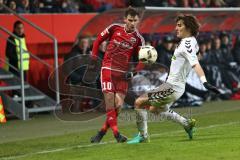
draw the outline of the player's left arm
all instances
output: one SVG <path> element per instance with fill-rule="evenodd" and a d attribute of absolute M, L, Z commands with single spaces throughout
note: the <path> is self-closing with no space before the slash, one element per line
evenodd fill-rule
<path fill-rule="evenodd" d="M 220 92 L 216 87 L 207 82 L 207 80 L 204 72 L 200 64 L 198 63 L 194 65 L 193 68 L 199 77 L 205 88 L 209 90 L 215 92 L 213 93 L 219 94 Z"/>
<path fill-rule="evenodd" d="M 216 87 L 207 82 L 207 80 L 204 72 L 198 60 L 197 53 L 199 49 L 198 44 L 195 44 L 190 41 L 185 41 L 183 45 L 182 44 L 183 50 L 183 56 L 188 60 L 190 64 L 197 74 L 205 88 L 217 94 L 221 93 L 220 92 Z"/>

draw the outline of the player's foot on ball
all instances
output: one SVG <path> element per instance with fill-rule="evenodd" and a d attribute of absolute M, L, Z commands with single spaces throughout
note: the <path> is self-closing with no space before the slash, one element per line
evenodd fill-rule
<path fill-rule="evenodd" d="M 195 128 L 196 122 L 196 120 L 194 119 L 190 119 L 186 120 L 188 121 L 188 126 L 185 126 L 184 128 L 186 132 L 187 133 L 190 140 L 193 139 L 193 133 Z"/>
<path fill-rule="evenodd" d="M 91 137 L 90 142 L 93 143 L 100 143 L 100 142 L 105 134 L 105 132 L 101 131 L 99 131 L 95 136 Z"/>
<path fill-rule="evenodd" d="M 150 137 L 149 136 L 145 137 L 141 136 L 143 135 L 137 134 L 137 136 L 136 136 L 132 139 L 127 142 L 127 144 L 135 144 L 139 143 L 150 142 Z"/>
<path fill-rule="evenodd" d="M 119 133 L 118 133 L 114 136 L 118 143 L 123 143 L 127 141 L 127 137 Z"/>

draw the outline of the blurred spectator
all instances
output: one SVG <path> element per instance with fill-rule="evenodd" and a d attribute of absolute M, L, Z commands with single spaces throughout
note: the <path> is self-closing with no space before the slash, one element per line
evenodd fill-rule
<path fill-rule="evenodd" d="M 92 5 L 86 2 L 84 1 L 86 0 L 79 0 L 78 2 L 79 8 L 79 12 L 82 13 L 90 12 L 94 12 L 94 10 L 95 9 L 92 7 L 96 5 Z"/>
<path fill-rule="evenodd" d="M 199 55 L 200 59 L 199 57 L 200 60 L 199 60 L 201 64 L 204 64 L 205 63 L 209 53 L 207 51 L 207 44 L 206 39 L 201 39 L 198 41 L 199 45 Z"/>
<path fill-rule="evenodd" d="M 102 12 L 112 9 L 113 7 L 111 3 L 107 3 L 103 1 L 103 3 L 102 1 L 100 7 L 95 11 L 99 12 Z"/>
<path fill-rule="evenodd" d="M 29 13 L 30 12 L 29 1 L 30 0 L 21 0 L 19 5 L 17 7 L 17 13 Z"/>
<path fill-rule="evenodd" d="M 211 38 L 207 38 L 203 40 L 206 42 L 206 51 L 209 52 L 212 48 L 212 39 Z"/>
<path fill-rule="evenodd" d="M 225 4 L 224 0 L 208 0 L 206 1 L 207 7 L 222 7 L 226 6 L 226 2 Z"/>
<path fill-rule="evenodd" d="M 180 6 L 185 7 L 206 7 L 206 2 L 205 4 L 204 0 L 181 0 L 180 5 Z"/>
<path fill-rule="evenodd" d="M 69 54 L 68 54 L 64 57 L 64 61 L 66 61 L 74 57 L 78 57 L 79 55 L 83 55 L 90 54 L 90 50 L 89 39 L 87 38 L 80 37 L 76 43 L 74 45 Z M 83 76 L 86 68 L 86 66 L 84 67 L 82 67 L 76 70 L 69 76 L 69 80 L 70 84 L 80 84 L 82 81 Z M 78 63 L 77 61 L 76 63 Z"/>
<path fill-rule="evenodd" d="M 85 0 L 84 3 L 85 1 L 85 6 L 87 5 L 91 5 L 95 11 L 100 12 L 102 12 L 113 8 L 113 6 L 111 1 L 103 0 Z"/>
<path fill-rule="evenodd" d="M 224 61 L 221 51 L 222 53 L 221 46 L 221 41 L 219 37 L 217 36 L 215 36 L 213 40 L 213 45 L 211 50 L 209 50 L 209 53 L 206 58 L 206 63 L 209 64 L 216 65 L 220 65 L 224 63 Z"/>
<path fill-rule="evenodd" d="M 160 45 L 156 47 L 156 49 L 158 53 L 157 63 L 161 63 L 167 66 L 168 67 L 170 67 L 172 55 L 173 55 L 173 50 L 172 52 L 173 44 L 173 37 L 169 36 L 165 36 L 163 39 L 162 44 L 160 44 Z"/>
<path fill-rule="evenodd" d="M 148 6 L 152 6 L 153 5 L 149 5 L 148 0 L 126 0 L 126 5 L 128 6 L 139 7 L 143 7 L 144 5 Z M 154 0 L 150 1 L 153 2 L 151 4 L 155 3 L 154 2 Z"/>
<path fill-rule="evenodd" d="M 40 3 L 39 0 L 30 0 L 29 4 L 30 8 L 30 12 L 33 13 L 40 13 L 40 8 L 39 7 Z"/>
<path fill-rule="evenodd" d="M 14 0 L 12 0 L 8 2 L 8 7 L 14 11 L 16 12 L 16 6 L 17 8 L 16 3 Z"/>
<path fill-rule="evenodd" d="M 168 0 L 168 4 L 167 2 L 168 7 L 177 7 L 177 3 L 176 0 Z M 166 4 L 163 3 L 162 5 L 164 8 Z"/>
<path fill-rule="evenodd" d="M 95 83 L 93 84 L 84 83 L 83 80 L 84 75 L 85 77 L 85 72 L 87 67 L 86 65 L 82 65 L 80 64 L 83 59 L 84 58 L 88 59 L 88 53 L 89 55 L 91 51 L 90 48 L 89 39 L 86 37 L 79 37 L 69 54 L 64 57 L 64 61 L 67 63 L 68 60 L 72 62 L 66 67 L 69 67 L 68 71 L 71 71 L 69 78 L 68 76 L 68 81 L 70 85 L 70 93 L 73 95 L 72 98 L 75 102 L 71 109 L 72 112 L 81 112 L 85 111 L 98 104 L 98 101 L 91 99 L 88 98 L 84 98 L 80 95 L 83 95 L 86 90 L 76 90 L 76 85 L 80 86 L 84 86 L 92 88 L 96 88 L 97 87 Z M 73 66 L 80 66 L 77 68 L 73 68 Z"/>
<path fill-rule="evenodd" d="M 61 0 L 39 0 L 39 8 L 41 13 L 56 13 L 61 12 Z"/>
<path fill-rule="evenodd" d="M 221 48 L 231 48 L 231 46 L 230 35 L 226 32 L 224 31 L 220 33 L 221 44 Z"/>
<path fill-rule="evenodd" d="M 5 0 L 0 0 L 0 14 L 3 13 L 7 13 L 5 9 L 1 6 L 1 4 L 5 4 L 4 1 Z"/>
<path fill-rule="evenodd" d="M 221 47 L 222 53 L 224 60 L 226 66 L 229 67 L 233 67 L 233 66 L 237 64 L 234 61 L 233 56 L 231 51 L 232 47 L 231 49 L 231 44 L 230 42 L 228 33 L 224 32 L 223 31 L 220 35 L 221 41 Z"/>
<path fill-rule="evenodd" d="M 79 6 L 76 4 L 77 3 L 71 0 L 63 0 L 62 4 L 61 8 L 62 7 L 61 11 L 67 13 L 78 13 L 79 11 L 78 12 Z"/>
<path fill-rule="evenodd" d="M 239 66 L 240 64 L 240 35 L 238 35 L 236 39 L 236 41 L 233 49 L 232 52 L 234 58 L 234 62 L 235 60 L 238 64 Z"/>
<path fill-rule="evenodd" d="M 225 0 L 226 4 L 230 7 L 240 7 L 240 1 L 238 0 Z"/>

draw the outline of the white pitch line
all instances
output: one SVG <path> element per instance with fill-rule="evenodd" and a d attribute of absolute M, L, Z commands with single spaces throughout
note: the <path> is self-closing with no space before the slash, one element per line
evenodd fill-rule
<path fill-rule="evenodd" d="M 11 160 L 15 159 L 22 158 L 35 155 L 39 155 L 43 154 L 54 153 L 69 150 L 75 148 L 85 148 L 97 146 L 102 145 L 110 144 L 116 142 L 114 141 L 109 141 L 107 142 L 100 143 L 96 144 L 80 145 L 79 145 L 68 147 L 62 148 L 58 148 L 50 150 L 46 150 L 37 152 L 31 153 L 15 156 L 4 157 L 0 158 L 0 160 Z M 201 130 L 207 129 L 214 128 L 231 125 L 240 124 L 240 121 L 236 121 L 236 122 L 223 123 L 223 124 L 210 125 L 205 127 L 200 127 L 196 129 Z M 156 134 L 151 134 L 151 136 L 156 137 L 162 136 L 162 135 L 178 133 L 185 132 L 182 130 L 176 130 L 178 131 L 167 132 Z"/>
<path fill-rule="evenodd" d="M 201 127 L 197 128 L 197 130 L 201 130 L 213 128 L 221 127 L 231 125 L 240 124 L 240 121 L 236 121 L 238 122 L 232 122 L 220 124 L 205 126 L 207 127 Z M 172 134 L 186 132 L 183 130 L 176 130 L 178 131 L 166 132 L 159 134 L 150 134 L 151 136 L 156 137 L 157 137 L 161 135 Z"/>

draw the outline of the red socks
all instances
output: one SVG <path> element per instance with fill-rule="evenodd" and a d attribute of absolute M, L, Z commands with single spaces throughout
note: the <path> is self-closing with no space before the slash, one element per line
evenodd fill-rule
<path fill-rule="evenodd" d="M 107 110 L 107 122 L 110 127 L 112 130 L 114 135 L 117 135 L 118 131 L 117 120 L 117 114 L 115 109 L 109 109 L 111 110 Z"/>
<path fill-rule="evenodd" d="M 109 127 L 108 122 L 107 124 L 107 120 L 106 120 L 103 125 L 101 129 L 102 132 L 106 133 Z"/>
<path fill-rule="evenodd" d="M 106 132 L 109 127 L 112 129 L 114 135 L 117 135 L 118 131 L 117 120 L 117 113 L 115 109 L 111 109 L 107 110 L 106 116 L 107 116 L 106 120 L 101 130 L 101 131 Z"/>

